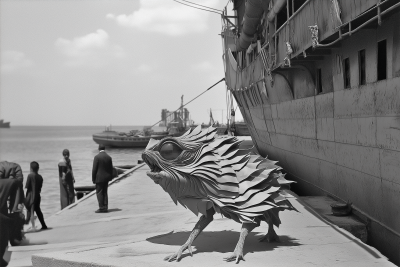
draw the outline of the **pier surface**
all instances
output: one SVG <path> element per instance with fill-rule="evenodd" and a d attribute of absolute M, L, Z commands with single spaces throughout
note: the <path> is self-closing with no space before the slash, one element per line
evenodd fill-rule
<path fill-rule="evenodd" d="M 145 175 L 149 168 L 145 165 L 136 170 L 132 175 L 112 184 L 109 188 L 109 213 L 93 213 L 98 207 L 96 195 L 92 195 L 74 206 L 46 219 L 50 230 L 25 234 L 30 243 L 25 246 L 10 247 L 11 261 L 9 266 L 33 266 L 37 267 L 64 266 L 232 266 L 236 263 L 223 261 L 234 249 L 239 236 L 240 224 L 216 214 L 213 221 L 193 243 L 193 258 L 185 251 L 180 262 L 164 262 L 163 258 L 177 251 L 187 239 L 198 218 L 190 211 L 179 205 L 175 205 L 166 192 Z M 263 223 L 247 237 L 244 248 L 244 261 L 239 262 L 239 266 L 396 266 L 375 249 L 365 244 L 344 230 L 333 225 L 321 217 L 298 198 L 294 198 L 290 201 L 300 212 L 286 211 L 280 213 L 282 224 L 277 230 L 281 243 L 260 243 L 257 239 L 267 232 L 267 225 Z"/>

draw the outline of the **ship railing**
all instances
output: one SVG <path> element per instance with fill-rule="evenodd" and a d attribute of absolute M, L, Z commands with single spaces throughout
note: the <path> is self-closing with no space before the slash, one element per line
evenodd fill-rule
<path fill-rule="evenodd" d="M 389 0 L 357 0 L 353 1 L 341 0 L 330 1 L 312 0 L 307 0 L 296 10 L 293 9 L 293 0 L 291 13 L 289 10 L 289 0 L 287 0 L 287 20 L 277 28 L 277 16 L 275 16 L 275 31 L 271 36 L 269 41 L 274 45 L 268 50 L 276 56 L 276 68 L 284 66 L 285 59 L 287 56 L 286 42 L 290 42 L 293 51 L 289 56 L 290 60 L 298 57 L 298 60 L 323 60 L 323 57 L 318 54 L 324 54 L 324 49 L 337 48 L 337 43 L 345 37 L 350 36 L 372 22 L 377 20 L 379 26 L 382 20 L 382 16 L 392 11 L 400 6 L 399 1 Z M 321 53 L 311 53 L 309 58 L 305 59 L 304 52 L 312 46 L 311 32 L 309 26 L 319 26 L 318 43 L 312 48 L 319 48 Z M 341 10 L 339 18 L 333 14 L 333 2 L 337 3 Z M 327 39 L 331 42 L 326 43 Z M 376 15 L 372 16 L 374 11 Z"/>

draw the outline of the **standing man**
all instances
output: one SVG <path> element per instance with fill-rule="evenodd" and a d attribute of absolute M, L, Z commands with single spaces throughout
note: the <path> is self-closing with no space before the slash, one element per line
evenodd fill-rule
<path fill-rule="evenodd" d="M 92 176 L 92 180 L 96 187 L 96 192 L 99 205 L 99 209 L 94 212 L 101 213 L 108 212 L 108 182 L 112 180 L 113 176 L 113 168 L 112 159 L 105 151 L 105 145 L 99 145 L 99 154 L 95 156 L 93 163 Z"/>
<path fill-rule="evenodd" d="M 75 181 L 73 173 L 72 168 L 70 157 L 70 153 L 68 149 L 64 149 L 62 152 L 63 158 L 59 161 L 58 166 L 59 172 L 60 194 L 61 209 L 63 209 L 69 205 L 75 202 L 75 192 L 74 185 Z"/>

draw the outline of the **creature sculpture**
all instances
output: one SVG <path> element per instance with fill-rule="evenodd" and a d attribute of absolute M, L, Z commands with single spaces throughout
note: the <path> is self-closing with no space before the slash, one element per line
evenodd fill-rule
<path fill-rule="evenodd" d="M 239 149 L 240 141 L 234 136 L 223 136 L 215 137 L 217 129 L 212 127 L 202 130 L 200 126 L 179 137 L 166 137 L 159 141 L 151 140 L 142 155 L 143 159 L 152 170 L 146 173 L 155 183 L 160 185 L 171 197 L 175 204 L 179 203 L 190 210 L 195 214 L 201 213 L 202 215 L 192 231 L 187 241 L 176 253 L 165 258 L 168 261 L 178 260 L 187 248 L 192 256 L 192 242 L 213 219 L 215 212 L 242 224 L 239 240 L 232 254 L 224 260 L 239 262 L 243 257 L 243 247 L 246 236 L 263 221 L 267 222 L 269 227 L 268 233 L 259 240 L 268 242 L 280 241 L 272 225 L 279 226 L 280 222 L 278 212 L 285 209 L 296 210 L 285 197 L 290 196 L 281 190 L 281 185 L 288 184 L 292 182 L 285 179 L 278 166 L 274 162 L 256 155 L 251 155 L 250 151 Z"/>

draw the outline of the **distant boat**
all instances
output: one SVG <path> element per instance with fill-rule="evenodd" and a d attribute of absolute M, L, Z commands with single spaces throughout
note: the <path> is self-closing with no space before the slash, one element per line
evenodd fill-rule
<path fill-rule="evenodd" d="M 10 122 L 5 122 L 2 120 L 0 120 L 0 128 L 10 128 Z"/>

